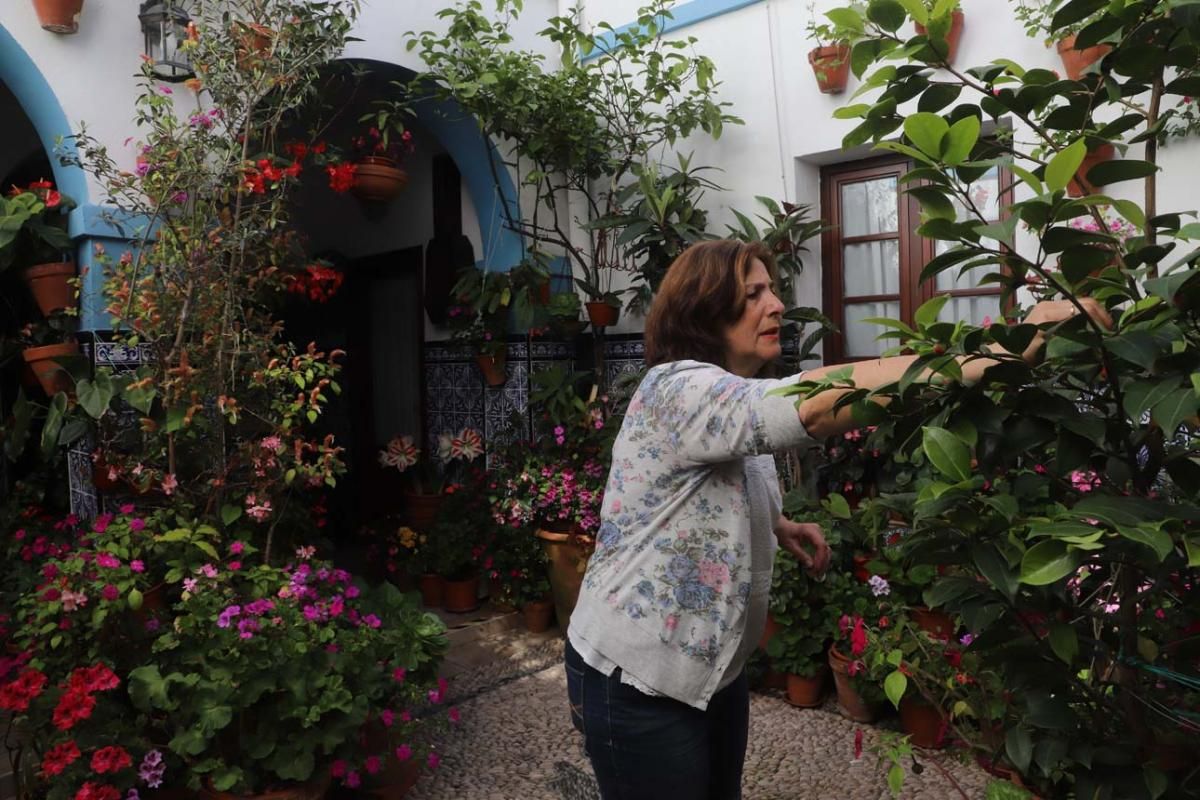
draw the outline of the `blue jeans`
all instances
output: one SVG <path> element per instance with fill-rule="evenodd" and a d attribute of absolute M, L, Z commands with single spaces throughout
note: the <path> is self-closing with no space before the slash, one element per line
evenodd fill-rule
<path fill-rule="evenodd" d="M 716 693 L 704 712 L 667 697 L 651 697 L 621 682 L 620 667 L 609 677 L 586 664 L 568 641 L 564 654 L 572 721 L 585 738 L 585 749 L 592 765 L 604 800 L 738 800 L 748 736 L 749 708 L 748 682 L 744 671 L 733 683 Z"/>

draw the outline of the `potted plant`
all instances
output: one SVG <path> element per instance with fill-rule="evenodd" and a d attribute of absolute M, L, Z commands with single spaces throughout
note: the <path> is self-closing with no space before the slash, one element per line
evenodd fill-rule
<path fill-rule="evenodd" d="M 552 294 L 546 309 L 551 330 L 560 336 L 566 338 L 574 337 L 583 331 L 587 326 L 588 322 L 580 318 L 582 304 L 577 293 L 573 291 Z"/>
<path fill-rule="evenodd" d="M 75 307 L 75 292 L 71 281 L 77 276 L 74 261 L 65 257 L 72 244 L 66 230 L 65 212 L 75 205 L 70 198 L 58 192 L 50 181 L 38 180 L 23 188 L 14 188 L 7 197 L 0 197 L 0 271 L 17 264 L 25 266 L 23 276 L 44 316 Z"/>
<path fill-rule="evenodd" d="M 914 27 L 917 33 L 927 38 L 929 55 L 925 60 L 950 65 L 954 62 L 964 27 L 964 15 L 957 0 L 947 3 L 940 0 L 921 0 L 920 5 L 913 5 Z"/>
<path fill-rule="evenodd" d="M 814 72 L 820 91 L 827 94 L 839 94 L 845 90 L 848 81 L 850 66 L 850 40 L 837 36 L 834 26 L 817 22 L 815 12 L 814 4 L 810 3 L 808 9 L 810 17 L 806 29 L 809 39 L 816 43 L 816 47 L 808 52 L 808 60 Z"/>
<path fill-rule="evenodd" d="M 486 488 L 487 478 L 482 469 L 470 469 L 458 475 L 445 487 L 445 498 L 430 536 L 436 542 L 441 562 L 438 569 L 444 580 L 444 608 L 453 613 L 464 613 L 478 608 L 480 568 L 486 565 L 484 558 L 486 534 L 493 523 Z"/>
<path fill-rule="evenodd" d="M 447 486 L 483 452 L 482 436 L 475 429 L 465 428 L 454 434 L 441 434 L 438 439 L 438 451 L 431 457 L 421 458 L 422 451 L 415 444 L 411 435 L 393 437 L 378 454 L 378 461 L 381 467 L 394 469 L 403 476 L 403 489 L 407 519 L 410 526 L 424 533 L 432 528 L 439 509 L 444 499 Z"/>
<path fill-rule="evenodd" d="M 19 339 L 22 359 L 32 370 L 46 396 L 52 398 L 60 392 L 73 397 L 76 387 L 76 375 L 83 368 L 81 352 L 78 343 L 73 337 L 76 318 L 56 312 L 46 320 L 27 324 L 20 332 Z"/>
<path fill-rule="evenodd" d="M 448 310 L 449 323 L 455 340 L 468 345 L 476 351 L 476 360 L 488 386 L 501 386 L 506 380 L 505 366 L 507 351 L 506 336 L 510 312 L 519 295 L 523 309 L 531 309 L 527 287 L 514 287 L 510 274 L 476 269 L 469 266 L 462 271 L 451 293 L 458 303 Z"/>
<path fill-rule="evenodd" d="M 1072 80 L 1079 80 L 1090 66 L 1098 62 L 1113 49 L 1110 43 L 1097 42 L 1083 48 L 1076 48 L 1077 35 L 1092 22 L 1099 18 L 1099 13 L 1093 13 L 1068 25 L 1053 27 L 1053 17 L 1062 7 L 1062 0 L 1017 0 L 1014 14 L 1022 23 L 1028 36 L 1044 38 L 1047 42 L 1054 41 L 1058 53 L 1062 61 L 1067 77 Z"/>
<path fill-rule="evenodd" d="M 371 592 L 352 582 L 348 573 L 308 557 L 281 568 L 265 566 L 203 570 L 193 576 L 175 606 L 176 623 L 155 648 L 159 658 L 129 673 L 129 695 L 136 709 L 151 716 L 172 753 L 188 765 L 190 786 L 217 797 L 231 791 L 242 795 L 284 790 L 299 798 L 318 798 L 333 776 L 353 785 L 350 773 L 373 757 L 376 763 L 395 754 L 377 752 L 360 733 L 371 720 L 400 712 L 414 683 L 427 691 L 430 701 L 441 704 L 445 685 L 433 689 L 435 669 L 445 648 L 444 628 L 436 618 L 422 613 L 386 582 Z"/>
<path fill-rule="evenodd" d="M 83 0 L 32 0 L 41 27 L 45 30 L 59 34 L 75 34 L 78 29 L 78 21 L 83 5 Z"/>
<path fill-rule="evenodd" d="M 872 722 L 878 714 L 878 708 L 885 698 L 882 687 L 872 678 L 865 660 L 867 649 L 866 619 L 879 620 L 879 603 L 868 587 L 850 577 L 839 573 L 832 573 L 827 576 L 829 598 L 826 608 L 837 632 L 828 652 L 828 662 L 833 674 L 838 700 L 838 709 L 847 718 L 861 722 Z"/>
<path fill-rule="evenodd" d="M 359 118 L 359 123 L 370 124 L 365 134 L 355 137 L 352 142 L 356 156 L 354 160 L 354 181 L 351 192 L 361 199 L 370 202 L 388 202 L 408 184 L 408 173 L 402 168 L 403 160 L 414 151 L 412 132 L 405 127 L 405 119 L 415 116 L 411 108 L 404 100 L 392 98 L 373 101 L 374 109 Z M 393 86 L 402 91 L 403 85 L 392 81 Z"/>
<path fill-rule="evenodd" d="M 770 198 L 760 196 L 755 198 L 764 212 L 756 215 L 757 223 L 740 210 L 732 209 L 738 225 L 727 225 L 728 236 L 744 241 L 760 242 L 775 254 L 779 273 L 781 297 L 791 297 L 793 282 L 803 270 L 802 254 L 808 252 L 805 242 L 819 235 L 826 228 L 822 221 L 808 218 L 812 209 L 809 205 L 778 202 Z"/>
<path fill-rule="evenodd" d="M 554 613 L 554 606 L 551 596 L 551 585 L 543 570 L 541 573 L 531 575 L 521 582 L 517 599 L 527 630 L 532 633 L 542 633 L 550 627 Z"/>

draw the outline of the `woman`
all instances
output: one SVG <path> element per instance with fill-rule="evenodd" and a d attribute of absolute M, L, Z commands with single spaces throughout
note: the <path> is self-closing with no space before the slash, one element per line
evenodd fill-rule
<path fill-rule="evenodd" d="M 758 243 L 715 241 L 691 246 L 669 267 L 644 328 L 648 371 L 632 400 L 614 447 L 597 542 L 570 625 L 566 654 L 569 701 L 605 800 L 738 798 L 747 739 L 749 699 L 744 667 L 764 628 L 776 540 L 816 575 L 827 569 L 831 553 L 818 526 L 784 519 L 772 453 L 855 428 L 850 409 L 832 409 L 840 392 L 829 391 L 800 403 L 770 393 L 788 382 L 754 377 L 781 354 L 779 335 L 784 308 L 774 290 L 775 263 L 769 251 Z M 897 357 L 853 364 L 855 385 L 873 389 L 898 380 L 915 357 Z M 1076 312 L 1068 302 L 1038 304 L 1027 319 L 1035 324 L 1059 321 Z M 995 361 L 981 358 L 963 362 L 964 381 L 974 381 Z M 1032 360 L 1042 343 L 1040 335 L 1024 356 Z M 841 366 L 832 365 L 806 373 L 810 379 Z M 1095 305 L 1088 312 L 1099 319 L 1104 311 Z"/>

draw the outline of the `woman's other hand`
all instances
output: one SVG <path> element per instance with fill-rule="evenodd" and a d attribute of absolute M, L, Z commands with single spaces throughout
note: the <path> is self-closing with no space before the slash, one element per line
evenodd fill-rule
<path fill-rule="evenodd" d="M 1046 300 L 1036 304 L 1025 319 L 1025 323 L 1041 326 L 1061 322 L 1079 314 L 1079 309 L 1076 304 L 1068 300 Z M 1078 303 L 1093 321 L 1105 329 L 1112 329 L 1112 318 L 1105 308 L 1092 297 L 1078 298 Z M 1028 362 L 1033 362 L 1044 341 L 1044 333 L 1039 333 L 1021 356 Z"/>
<path fill-rule="evenodd" d="M 823 575 L 830 563 L 831 551 L 823 535 L 821 527 L 814 523 L 798 523 L 781 516 L 776 522 L 774 531 L 780 546 L 792 553 L 808 571 L 815 575 Z"/>

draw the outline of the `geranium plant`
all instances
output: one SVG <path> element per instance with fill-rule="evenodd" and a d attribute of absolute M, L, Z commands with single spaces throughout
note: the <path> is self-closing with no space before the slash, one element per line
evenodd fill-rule
<path fill-rule="evenodd" d="M 218 790 L 260 791 L 283 782 L 307 780 L 334 772 L 351 784 L 350 772 L 367 768 L 367 758 L 399 758 L 395 752 L 372 752 L 358 735 L 371 720 L 390 715 L 417 715 L 416 698 L 438 705 L 445 695 L 431 673 L 445 644 L 441 622 L 420 612 L 388 583 L 369 593 L 346 573 L 303 552 L 297 561 L 282 569 L 267 566 L 204 568 L 186 579 L 174 626 L 155 641 L 156 660 L 130 672 L 129 691 L 134 706 L 155 718 L 172 752 L 187 763 L 192 787 L 204 784 Z"/>
<path fill-rule="evenodd" d="M 6 197 L 0 196 L 0 271 L 15 264 L 26 267 L 45 262 L 60 261 L 71 247 L 71 241 L 66 229 L 66 214 L 75 204 L 71 198 L 60 193 L 49 180 L 38 180 L 25 187 L 13 186 Z"/>

